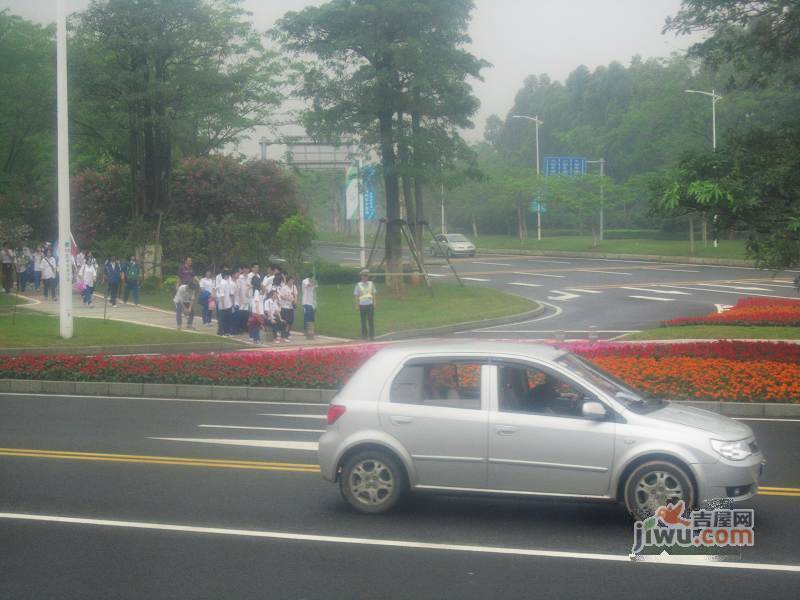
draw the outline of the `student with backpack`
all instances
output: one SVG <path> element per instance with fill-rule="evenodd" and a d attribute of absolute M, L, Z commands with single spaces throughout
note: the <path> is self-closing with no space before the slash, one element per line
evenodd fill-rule
<path fill-rule="evenodd" d="M 141 268 L 135 257 L 132 254 L 123 268 L 123 275 L 125 283 L 123 297 L 123 302 L 127 305 L 129 297 L 132 297 L 134 305 L 138 306 L 140 297 L 139 291 L 142 278 L 142 273 Z"/>

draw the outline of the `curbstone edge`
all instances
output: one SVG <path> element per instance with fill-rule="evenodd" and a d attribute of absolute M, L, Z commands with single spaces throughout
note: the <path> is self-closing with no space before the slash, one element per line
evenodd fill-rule
<path fill-rule="evenodd" d="M 143 383 L 121 382 L 123 383 L 109 383 L 109 395 L 114 396 L 143 396 Z"/>
<path fill-rule="evenodd" d="M 163 398 L 175 398 L 177 395 L 177 384 L 166 384 L 142 383 L 143 388 L 142 392 L 144 396 Z"/>
<path fill-rule="evenodd" d="M 246 400 L 248 397 L 248 388 L 237 386 L 212 386 L 212 396 L 214 399 L 227 400 Z"/>

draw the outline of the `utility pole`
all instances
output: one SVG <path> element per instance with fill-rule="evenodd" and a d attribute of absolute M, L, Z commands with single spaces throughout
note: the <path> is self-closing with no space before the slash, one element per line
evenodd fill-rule
<path fill-rule="evenodd" d="M 72 267 L 71 242 L 69 171 L 68 108 L 67 55 L 67 40 L 65 0 L 58 0 L 57 5 L 57 164 L 58 190 L 58 232 L 59 314 L 60 336 L 65 339 L 73 338 Z"/>
<path fill-rule="evenodd" d="M 357 163 L 358 173 L 357 177 L 358 193 L 359 219 L 360 251 L 360 261 L 362 269 L 366 267 L 365 229 L 364 201 L 363 196 L 362 171 L 362 161 L 360 158 Z"/>
<path fill-rule="evenodd" d="M 604 166 L 606 162 L 604 158 L 592 161 L 585 161 L 589 164 L 600 164 L 600 175 L 601 179 L 600 188 L 600 203 L 599 226 L 599 241 L 604 241 Z"/>
<path fill-rule="evenodd" d="M 712 151 L 716 152 L 717 145 L 716 140 L 716 132 L 717 128 L 716 123 L 716 103 L 723 98 L 721 96 L 716 94 L 714 89 L 712 88 L 711 92 L 694 90 L 685 90 L 686 93 L 700 94 L 710 97 L 712 101 Z M 715 232 L 713 243 L 714 248 L 718 248 L 718 238 L 716 234 L 716 223 L 719 215 L 714 214 L 713 221 L 715 225 Z M 704 227 L 703 231 L 705 232 L 706 217 L 704 215 Z"/>
<path fill-rule="evenodd" d="M 539 126 L 545 124 L 538 117 L 538 115 L 531 117 L 523 115 L 512 115 L 511 118 L 523 119 L 535 122 L 536 162 L 536 170 L 537 178 L 540 174 L 540 161 L 539 138 Z M 537 198 L 537 240 L 541 242 L 541 198 Z"/>

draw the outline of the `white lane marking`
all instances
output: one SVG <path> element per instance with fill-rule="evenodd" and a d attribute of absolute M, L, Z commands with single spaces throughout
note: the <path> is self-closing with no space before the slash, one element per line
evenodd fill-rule
<path fill-rule="evenodd" d="M 482 282 L 489 282 L 492 280 L 488 279 L 471 277 L 468 277 L 460 276 L 460 279 L 469 281 Z"/>
<path fill-rule="evenodd" d="M 72 517 L 52 515 L 0 512 L 0 518 L 11 520 L 62 523 L 147 530 L 210 534 L 224 536 L 257 538 L 396 548 L 520 556 L 615 562 L 637 565 L 626 555 L 562 551 L 526 548 L 454 544 L 373 538 L 365 538 L 258 530 L 253 530 L 146 522 Z M 648 564 L 668 566 L 673 565 L 729 569 L 787 572 L 800 572 L 800 565 L 766 563 L 699 561 L 694 557 L 671 556 Z"/>
<path fill-rule="evenodd" d="M 717 313 L 722 313 L 732 308 L 732 306 L 731 305 L 719 304 L 715 304 L 715 307 L 717 311 Z"/>
<path fill-rule="evenodd" d="M 530 287 L 534 288 L 538 287 L 542 287 L 542 285 L 541 284 L 537 284 L 520 282 L 510 282 L 508 285 L 520 286 L 525 287 Z"/>
<path fill-rule="evenodd" d="M 442 274 L 428 273 L 428 276 L 431 277 L 448 277 L 448 275 L 444 274 Z"/>
<path fill-rule="evenodd" d="M 764 421 L 785 422 L 800 422 L 800 419 L 780 418 L 733 418 L 734 420 L 751 421 Z"/>
<path fill-rule="evenodd" d="M 663 287 L 675 288 L 679 289 L 703 292 L 708 292 L 728 294 L 762 297 L 777 298 L 790 299 L 790 297 L 771 294 L 762 294 L 750 293 L 739 291 L 721 289 L 703 288 L 698 288 L 685 286 L 669 285 L 664 285 Z"/>
<path fill-rule="evenodd" d="M 763 291 L 768 292 L 773 290 L 761 287 L 756 287 L 738 286 L 721 284 L 699 283 L 695 284 L 696 285 L 707 287 L 717 287 L 727 289 L 739 290 L 746 291 Z"/>
<path fill-rule="evenodd" d="M 638 299 L 654 301 L 669 302 L 673 302 L 676 300 L 673 298 L 669 298 L 657 297 L 637 295 L 632 295 L 628 297 Z"/>
<path fill-rule="evenodd" d="M 602 291 L 596 290 L 592 290 L 577 288 L 565 288 L 565 290 L 589 294 L 601 294 L 604 292 Z"/>
<path fill-rule="evenodd" d="M 620 272 L 616 272 L 600 270 L 588 269 L 579 269 L 580 272 L 595 273 L 608 274 L 613 275 L 632 276 L 632 273 Z"/>
<path fill-rule="evenodd" d="M 513 266 L 509 263 L 499 263 L 491 262 L 475 261 L 471 261 L 473 265 L 474 264 L 482 265 L 499 266 L 510 267 Z"/>
<path fill-rule="evenodd" d="M 548 299 L 554 301 L 565 301 L 581 297 L 577 294 L 573 294 L 566 292 L 558 290 L 550 290 L 550 292 L 556 294 L 560 294 L 557 296 L 548 296 Z"/>
<path fill-rule="evenodd" d="M 539 300 L 536 301 L 542 305 L 550 308 L 555 311 L 553 314 L 545 315 L 526 321 L 514 324 L 515 326 L 519 326 L 550 319 L 560 316 L 563 312 L 563 308 L 557 305 Z M 508 325 L 499 325 L 496 326 L 485 328 L 470 330 L 467 332 L 474 333 L 501 333 L 504 331 L 497 328 L 505 327 Z M 465 332 L 456 332 L 459 333 L 467 333 Z"/>
<path fill-rule="evenodd" d="M 797 287 L 793 285 L 789 285 L 775 284 L 769 283 L 757 282 L 759 286 L 760 285 L 766 286 L 772 288 L 780 288 L 793 289 L 797 289 Z M 753 283 L 751 282 L 736 282 L 739 283 Z"/>
<path fill-rule="evenodd" d="M 557 275 L 547 274 L 528 272 L 514 272 L 513 274 L 519 275 L 530 276 L 542 277 L 549 278 L 567 278 L 563 275 Z"/>
<path fill-rule="evenodd" d="M 649 289 L 634 287 L 621 287 L 621 289 L 632 291 L 636 291 L 648 293 L 660 294 L 679 295 L 691 296 L 691 294 L 687 292 L 683 292 L 671 290 L 659 290 Z"/>
<path fill-rule="evenodd" d="M 616 333 L 623 334 L 636 333 L 641 330 L 503 330 L 496 333 L 556 333 L 560 332 L 567 333 Z"/>
<path fill-rule="evenodd" d="M 328 415 L 294 414 L 270 413 L 258 413 L 258 416 L 282 417 L 291 418 L 317 419 L 322 420 L 326 420 Z"/>
<path fill-rule="evenodd" d="M 633 260 L 615 259 L 590 258 L 579 257 L 574 260 L 585 261 L 614 262 L 621 263 L 644 265 L 650 264 L 654 265 L 667 264 L 679 264 L 677 263 L 666 263 L 650 261 Z"/>
<path fill-rule="evenodd" d="M 702 272 L 698 270 L 680 269 L 666 268 L 658 267 L 643 267 L 643 269 L 648 270 L 674 272 L 697 273 Z"/>
<path fill-rule="evenodd" d="M 142 397 L 116 396 L 95 396 L 64 394 L 53 394 L 14 392 L 0 392 L 0 396 L 24 396 L 48 398 L 70 398 L 107 400 L 141 400 L 146 401 L 169 402 L 208 403 L 235 404 L 270 405 L 305 406 L 327 406 L 329 403 L 318 403 L 267 401 L 222 400 L 202 399 L 188 399 L 166 398 Z"/>
<path fill-rule="evenodd" d="M 229 445 L 268 448 L 310 451 L 318 451 L 318 444 L 315 442 L 286 441 L 268 440 L 253 440 L 205 438 L 181 438 L 159 437 L 149 437 L 148 439 L 154 440 L 184 442 Z"/>
<path fill-rule="evenodd" d="M 325 430 L 294 428 L 263 427 L 249 426 L 232 426 L 220 425 L 202 424 L 197 426 L 201 428 L 228 429 L 241 430 L 262 430 L 273 431 L 296 432 L 321 433 L 325 433 Z"/>
<path fill-rule="evenodd" d="M 572 264 L 571 261 L 550 260 L 540 259 L 528 259 L 527 262 L 540 262 L 544 263 L 563 264 Z"/>

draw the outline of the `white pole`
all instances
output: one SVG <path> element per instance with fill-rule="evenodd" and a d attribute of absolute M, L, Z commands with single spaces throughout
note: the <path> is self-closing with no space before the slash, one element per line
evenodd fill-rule
<path fill-rule="evenodd" d="M 541 200 L 536 203 L 538 204 L 537 211 L 537 240 L 541 242 Z"/>
<path fill-rule="evenodd" d="M 362 168 L 362 162 L 360 158 L 358 161 L 358 193 L 359 215 L 360 254 L 360 260 L 361 268 L 366 268 L 365 229 L 364 203 L 363 200 L 363 190 L 361 178 Z"/>
<path fill-rule="evenodd" d="M 60 334 L 62 338 L 68 339 L 73 337 L 71 240 L 70 211 L 69 168 L 67 70 L 67 41 L 65 0 L 58 0 L 57 7 L 57 136 L 58 172 L 58 221 L 59 299 Z"/>
<path fill-rule="evenodd" d="M 600 235 L 599 237 L 600 241 L 604 241 L 604 173 L 604 169 L 605 159 L 601 159 L 600 162 L 601 189 L 601 199 L 600 214 L 599 231 Z"/>
<path fill-rule="evenodd" d="M 535 121 L 536 148 L 536 169 L 537 177 L 540 173 L 540 166 L 539 143 L 539 126 L 541 122 L 538 118 L 538 114 L 534 117 Z"/>
<path fill-rule="evenodd" d="M 713 151 L 716 152 L 716 110 L 715 108 L 717 100 L 717 97 L 713 88 L 712 91 L 712 141 Z"/>
<path fill-rule="evenodd" d="M 444 184 L 442 182 L 441 187 L 441 229 L 443 234 L 447 233 L 446 227 L 445 208 Z"/>

